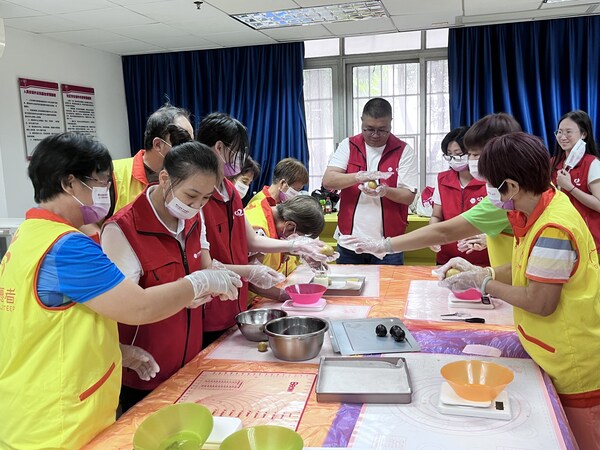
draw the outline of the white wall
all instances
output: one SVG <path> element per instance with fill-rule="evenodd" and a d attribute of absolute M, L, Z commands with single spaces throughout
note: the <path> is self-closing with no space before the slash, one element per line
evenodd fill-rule
<path fill-rule="evenodd" d="M 39 37 L 34 34 L 16 30 L 6 27 L 6 46 L 4 54 L 0 60 L 0 217 L 23 217 L 26 210 L 35 205 L 33 198 L 33 189 L 27 174 L 27 165 L 18 80 L 21 77 L 95 88 L 96 123 L 98 139 L 108 147 L 113 158 L 130 157 L 128 125 L 121 58 L 120 56 L 80 46 Z"/>

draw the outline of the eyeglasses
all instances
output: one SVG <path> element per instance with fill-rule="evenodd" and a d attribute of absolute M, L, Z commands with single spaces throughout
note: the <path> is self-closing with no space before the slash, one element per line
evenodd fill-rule
<path fill-rule="evenodd" d="M 573 130 L 556 130 L 554 133 L 555 137 L 558 138 L 562 137 L 563 136 L 567 138 L 569 138 L 576 132 Z"/>
<path fill-rule="evenodd" d="M 362 131 L 367 134 L 371 136 L 382 135 L 380 136 L 385 136 L 391 132 L 388 130 L 383 129 L 363 128 Z"/>
<path fill-rule="evenodd" d="M 444 155 L 442 156 L 444 160 L 449 161 L 447 162 L 454 160 L 459 161 L 467 154 L 462 154 L 460 155 Z"/>
<path fill-rule="evenodd" d="M 87 176 L 84 176 L 85 179 L 88 180 L 92 181 L 99 184 L 100 186 L 110 188 L 111 184 L 112 186 L 112 181 L 108 180 L 104 181 L 99 179 Z"/>

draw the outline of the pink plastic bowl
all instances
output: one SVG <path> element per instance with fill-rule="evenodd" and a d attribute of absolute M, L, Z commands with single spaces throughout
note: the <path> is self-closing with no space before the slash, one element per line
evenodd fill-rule
<path fill-rule="evenodd" d="M 285 287 L 285 292 L 291 297 L 293 304 L 300 304 L 304 305 L 313 304 L 319 301 L 319 300 L 327 289 L 327 287 L 316 284 L 298 284 Z"/>
<path fill-rule="evenodd" d="M 478 289 L 472 288 L 462 291 L 452 291 L 453 295 L 457 298 L 463 300 L 471 300 L 476 301 L 481 300 L 481 293 Z"/>

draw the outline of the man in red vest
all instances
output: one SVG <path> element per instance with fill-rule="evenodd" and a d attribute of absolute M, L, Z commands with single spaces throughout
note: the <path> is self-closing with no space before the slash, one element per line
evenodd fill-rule
<path fill-rule="evenodd" d="M 338 217 L 338 228 L 334 236 L 336 240 L 340 235 L 351 235 L 380 240 L 384 237 L 400 235 L 404 233 L 407 225 L 408 205 L 412 203 L 417 190 L 418 178 L 416 153 L 409 145 L 392 134 L 392 109 L 390 103 L 382 98 L 373 98 L 365 104 L 361 118 L 362 124 L 362 133 L 343 140 L 331 158 L 323 178 L 323 187 L 332 190 L 341 190 Z M 401 265 L 405 261 L 402 253 L 389 254 L 383 257 L 366 253 L 358 254 L 337 244 L 340 257 L 337 262 L 341 264 L 384 264 Z"/>

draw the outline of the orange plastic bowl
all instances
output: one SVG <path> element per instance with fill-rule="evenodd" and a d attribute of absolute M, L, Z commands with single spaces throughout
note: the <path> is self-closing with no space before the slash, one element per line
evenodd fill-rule
<path fill-rule="evenodd" d="M 466 290 L 460 291 L 452 291 L 453 295 L 457 298 L 463 300 L 471 300 L 475 301 L 480 300 L 482 295 L 479 289 L 471 288 Z"/>
<path fill-rule="evenodd" d="M 441 369 L 441 374 L 458 396 L 467 400 L 482 402 L 490 401 L 496 398 L 502 391 L 514 378 L 514 373 L 509 369 L 505 367 L 494 363 L 477 360 L 461 360 L 444 365 Z"/>
<path fill-rule="evenodd" d="M 316 284 L 297 284 L 288 286 L 285 288 L 285 292 L 289 295 L 295 305 L 296 304 L 306 305 L 313 304 L 319 301 L 319 300 L 327 289 L 325 286 Z"/>

